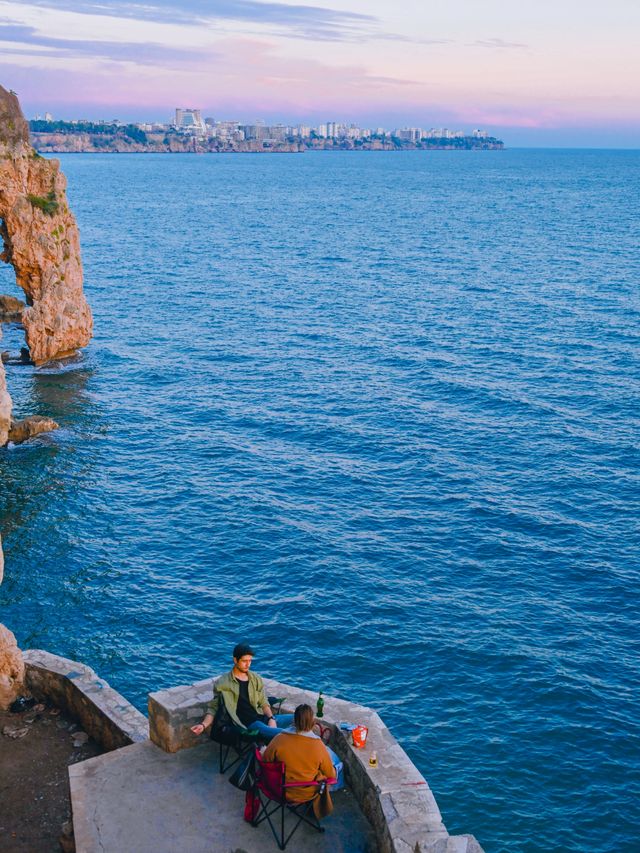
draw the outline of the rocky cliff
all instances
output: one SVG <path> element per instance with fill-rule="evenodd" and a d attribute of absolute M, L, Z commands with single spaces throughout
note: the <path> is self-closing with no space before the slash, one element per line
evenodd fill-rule
<path fill-rule="evenodd" d="M 12 702 L 21 694 L 24 680 L 25 668 L 22 654 L 17 645 L 14 634 L 0 623 L 0 710 L 7 710 Z"/>
<path fill-rule="evenodd" d="M 67 204 L 65 176 L 60 172 L 59 161 L 41 158 L 30 145 L 28 125 L 22 113 L 17 97 L 0 86 L 0 233 L 4 246 L 0 259 L 13 265 L 17 283 L 26 295 L 27 306 L 21 315 L 31 359 L 37 364 L 71 353 L 89 342 L 92 332 L 92 316 L 82 290 L 83 277 L 77 224 Z M 2 405 L 0 397 L 0 431 L 2 422 Z"/>
<path fill-rule="evenodd" d="M 12 401 L 7 391 L 5 371 L 2 361 L 0 359 L 0 447 L 4 446 L 8 440 L 8 436 L 11 424 L 11 419 Z M 0 561 L 1 559 L 1 543 L 0 545 Z"/>

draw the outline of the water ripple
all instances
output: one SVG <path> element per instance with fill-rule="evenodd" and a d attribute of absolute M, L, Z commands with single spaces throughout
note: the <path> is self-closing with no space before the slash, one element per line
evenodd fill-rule
<path fill-rule="evenodd" d="M 310 154 L 297 158 L 165 158 L 89 155 L 62 158 L 82 234 L 87 291 L 96 319 L 94 341 L 76 364 L 8 370 L 17 413 L 53 416 L 62 430 L 0 454 L 0 517 L 7 559 L 0 618 L 15 630 L 22 645 L 40 646 L 87 662 L 143 708 L 147 691 L 220 671 L 238 637 L 249 636 L 259 649 L 259 670 L 281 679 L 376 705 L 430 781 L 450 831 L 474 832 L 488 851 L 604 851 L 639 848 L 640 728 L 637 715 L 638 653 L 639 331 L 640 155 L 636 152 L 512 152 L 479 156 Z M 15 325 L 6 330 L 3 346 L 16 351 L 22 334 Z M 16 292 L 8 268 L 0 271 L 2 290 Z"/>

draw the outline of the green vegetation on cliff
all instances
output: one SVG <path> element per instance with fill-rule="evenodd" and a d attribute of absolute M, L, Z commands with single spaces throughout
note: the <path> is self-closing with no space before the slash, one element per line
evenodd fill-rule
<path fill-rule="evenodd" d="M 59 204 L 56 198 L 55 190 L 51 190 L 46 197 L 38 196 L 29 194 L 27 197 L 32 206 L 37 208 L 44 212 L 46 215 L 53 216 L 57 211 L 59 207 Z"/>

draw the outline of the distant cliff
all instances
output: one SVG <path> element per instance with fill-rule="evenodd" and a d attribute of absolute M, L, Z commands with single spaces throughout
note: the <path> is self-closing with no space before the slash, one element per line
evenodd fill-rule
<path fill-rule="evenodd" d="M 196 139 L 191 136 L 174 132 L 164 132 L 146 133 L 139 131 L 133 126 L 103 126 L 81 125 L 76 128 L 71 124 L 69 129 L 46 131 L 31 129 L 32 144 L 41 154 L 74 153 L 239 153 L 261 153 L 265 151 L 272 151 L 282 153 L 297 153 L 305 148 L 298 142 L 281 142 L 265 147 L 261 141 L 251 140 L 236 142 L 227 142 L 220 139 Z M 44 122 L 31 122 L 32 126 L 43 127 Z M 55 122 L 53 126 L 64 124 Z"/>

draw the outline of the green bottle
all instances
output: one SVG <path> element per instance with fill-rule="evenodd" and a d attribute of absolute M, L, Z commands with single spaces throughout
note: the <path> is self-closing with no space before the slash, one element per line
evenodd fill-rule
<path fill-rule="evenodd" d="M 317 709 L 316 716 L 319 718 L 323 718 L 324 714 L 324 700 L 323 695 L 321 690 L 317 699 L 317 703 L 316 707 Z"/>

